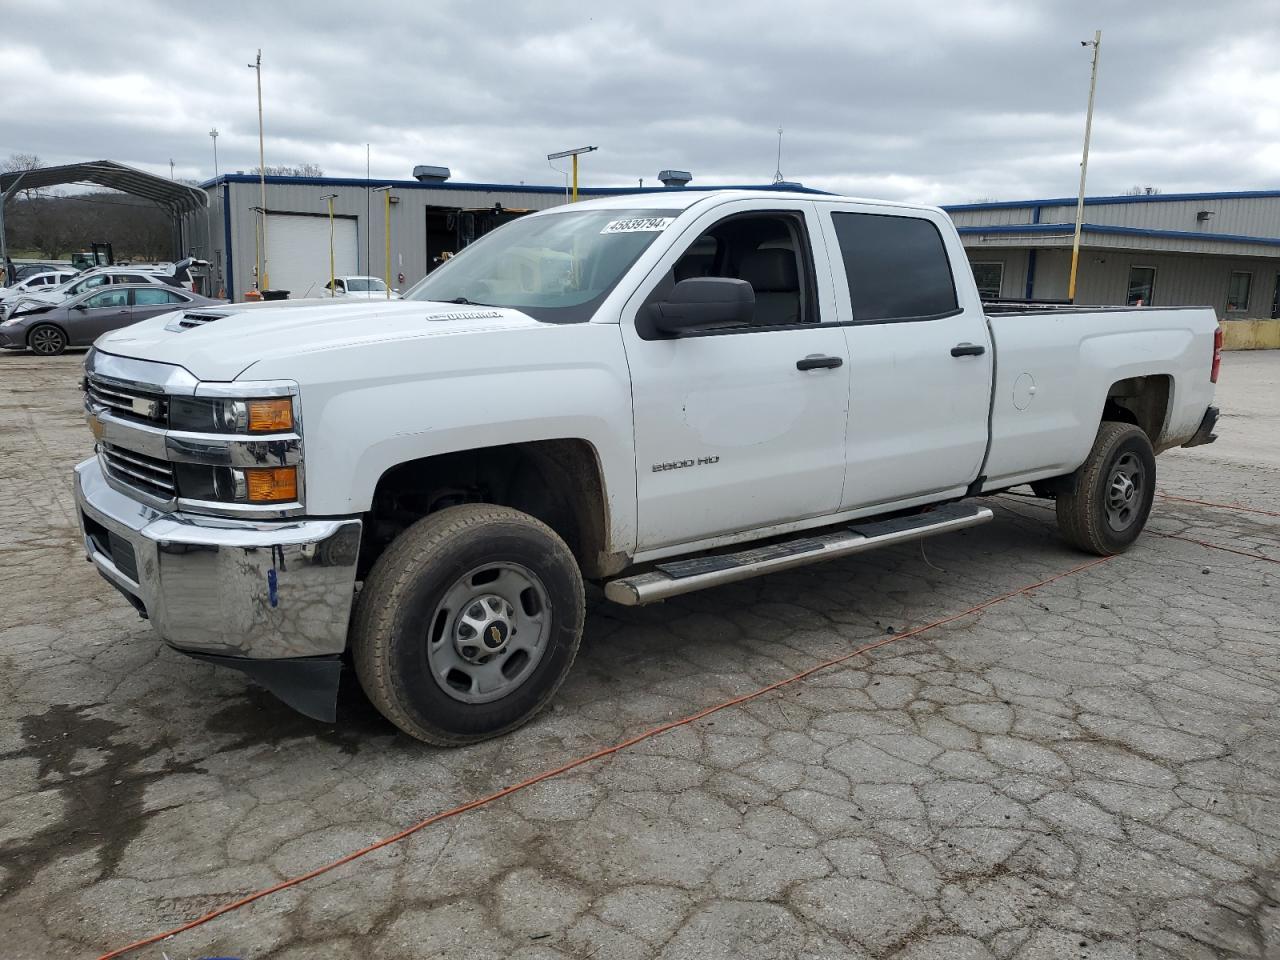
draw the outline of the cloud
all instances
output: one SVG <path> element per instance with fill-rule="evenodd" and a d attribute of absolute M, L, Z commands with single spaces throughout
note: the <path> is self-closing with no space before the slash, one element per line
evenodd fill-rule
<path fill-rule="evenodd" d="M 322 0 L 302 5 L 225 2 L 215 10 L 141 0 L 89 16 L 67 0 L 9 0 L 0 41 L 0 88 L 7 91 L 0 153 L 35 152 L 51 163 L 107 157 L 161 173 L 203 178 L 213 173 L 209 128 L 216 125 L 221 170 L 249 169 L 258 163 L 254 72 L 245 66 L 262 47 L 268 163 L 316 162 L 333 175 L 364 175 L 365 143 L 370 143 L 374 177 L 407 177 L 414 163 L 448 164 L 457 179 L 556 183 L 544 154 L 587 143 L 601 148 L 582 163 L 585 183 L 617 185 L 652 180 L 666 166 L 692 170 L 697 183 L 769 181 L 776 167 L 776 128 L 784 127 L 782 170 L 789 179 L 863 195 L 934 202 L 1069 195 L 1075 191 L 1090 55 L 1078 42 L 1104 29 L 1089 192 L 1116 193 L 1138 182 L 1175 190 L 1276 187 L 1280 117 L 1280 20 L 1262 0 L 1120 4 L 1091 0 L 1070 5 L 991 0 L 848 2 L 623 3 L 351 4 Z"/>

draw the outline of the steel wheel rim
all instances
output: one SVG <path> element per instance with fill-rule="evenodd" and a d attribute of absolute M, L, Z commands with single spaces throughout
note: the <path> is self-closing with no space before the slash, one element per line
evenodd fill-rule
<path fill-rule="evenodd" d="M 1123 532 L 1135 523 L 1145 498 L 1146 479 L 1145 470 L 1139 458 L 1133 453 L 1125 453 L 1114 462 L 1107 485 L 1105 509 L 1108 524 L 1115 532 Z"/>
<path fill-rule="evenodd" d="M 35 331 L 31 339 L 31 347 L 34 352 L 45 355 L 55 355 L 62 346 L 62 336 L 58 331 L 46 328 Z"/>
<path fill-rule="evenodd" d="M 552 623 L 552 611 L 545 586 L 537 575 L 520 564 L 500 562 L 481 565 L 456 580 L 445 592 L 429 619 L 425 640 L 427 664 L 433 679 L 448 696 L 463 703 L 478 704 L 492 702 L 512 693 L 528 679 L 548 649 Z"/>

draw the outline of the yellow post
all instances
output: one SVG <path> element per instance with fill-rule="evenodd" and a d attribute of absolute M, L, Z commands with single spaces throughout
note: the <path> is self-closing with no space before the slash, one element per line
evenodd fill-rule
<path fill-rule="evenodd" d="M 385 231 L 385 270 L 386 300 L 390 299 L 391 262 L 390 257 L 391 244 L 390 233 L 390 209 L 391 205 L 390 188 L 385 191 L 384 211 Z"/>
<path fill-rule="evenodd" d="M 578 198 L 578 153 L 572 154 L 572 193 L 571 202 L 576 203 Z"/>
<path fill-rule="evenodd" d="M 1090 88 L 1084 136 L 1072 250 L 1072 256 L 1068 287 L 1068 301 L 1075 303 L 1075 297 L 1085 194 L 1088 158 L 1089 151 L 1101 36 L 1101 30 L 1096 30 L 1093 42 L 1082 41 L 1082 45 L 1093 47 Z"/>

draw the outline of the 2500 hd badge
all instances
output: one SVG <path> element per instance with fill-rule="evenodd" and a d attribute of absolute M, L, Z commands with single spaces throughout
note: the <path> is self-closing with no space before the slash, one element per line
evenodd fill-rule
<path fill-rule="evenodd" d="M 718 456 L 706 456 L 693 459 L 689 459 L 659 463 L 652 465 L 652 472 L 661 472 L 686 468 L 689 467 L 707 465 L 718 463 L 721 458 Z"/>

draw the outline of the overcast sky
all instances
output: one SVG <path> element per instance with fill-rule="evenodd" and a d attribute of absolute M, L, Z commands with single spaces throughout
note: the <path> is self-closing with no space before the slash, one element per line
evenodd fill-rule
<path fill-rule="evenodd" d="M 330 175 L 364 176 L 367 142 L 376 179 L 407 178 L 415 162 L 449 166 L 458 181 L 562 183 L 544 155 L 588 143 L 600 148 L 582 163 L 584 184 L 625 186 L 669 167 L 692 170 L 697 184 L 769 182 L 775 172 L 777 127 L 784 127 L 782 169 L 785 178 L 856 195 L 937 203 L 1074 195 L 1091 59 L 1079 41 L 1104 30 L 1089 176 L 1090 194 L 1119 193 L 1138 183 L 1169 191 L 1280 188 L 1280 13 L 1274 0 L 1162 0 L 1158 3 L 905 0 L 886 2 L 629 2 L 423 4 L 360 2 L 174 4 L 136 1 L 108 6 L 51 0 L 0 0 L 0 154 L 35 153 L 48 163 L 106 158 L 167 175 L 172 157 L 179 177 L 206 179 L 214 172 L 209 128 L 217 126 L 220 170 L 248 170 L 258 162 L 253 59 L 262 47 L 267 164 L 317 163 Z"/>

